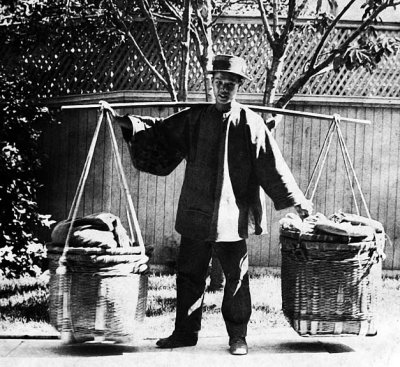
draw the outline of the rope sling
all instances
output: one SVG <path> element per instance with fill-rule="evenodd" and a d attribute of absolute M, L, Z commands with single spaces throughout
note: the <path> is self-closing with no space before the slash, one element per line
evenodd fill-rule
<path fill-rule="evenodd" d="M 316 231 L 311 227 L 302 227 L 296 232 L 284 227 L 280 228 L 280 239 L 282 260 L 281 271 L 282 307 L 283 313 L 295 331 L 302 336 L 375 335 L 377 331 L 375 319 L 379 311 L 379 291 L 381 287 L 382 262 L 385 258 L 384 249 L 386 234 L 379 230 L 364 239 L 355 235 L 355 231 L 341 228 L 338 233 L 334 222 L 323 216 L 322 222 L 327 221 L 325 231 Z M 306 197 L 313 201 L 331 145 L 334 133 L 336 132 L 356 213 L 357 219 L 366 222 L 360 215 L 361 209 L 357 202 L 356 191 L 357 189 L 369 223 L 376 222 L 372 219 L 344 138 L 340 125 L 341 119 L 340 115 L 334 114 L 305 192 Z M 316 213 L 315 227 L 318 223 L 320 213 Z M 353 214 L 339 213 L 341 215 L 356 218 Z M 307 217 L 303 223 L 307 223 Z"/>
<path fill-rule="evenodd" d="M 141 256 L 145 256 L 145 248 L 143 239 L 135 210 L 124 171 L 120 154 L 112 123 L 108 112 L 105 113 L 101 108 L 94 133 L 85 162 L 71 206 L 67 220 L 71 222 L 70 223 L 64 247 L 58 262 L 58 267 L 55 272 L 59 277 L 59 295 L 62 299 L 61 339 L 65 342 L 70 342 L 73 334 L 73 326 L 70 318 L 69 291 L 70 285 L 67 276 L 67 260 L 70 247 L 71 238 L 74 228 L 74 223 L 77 219 L 79 206 L 81 202 L 83 193 L 90 169 L 102 122 L 106 119 L 112 145 L 113 156 L 118 172 L 118 180 L 120 188 L 125 192 L 127 217 L 129 228 L 131 244 L 135 243 L 135 236 L 134 232 L 136 232 L 136 242 L 139 246 Z"/>
<path fill-rule="evenodd" d="M 366 202 L 365 197 L 362 191 L 360 183 L 358 179 L 346 144 L 340 126 L 341 118 L 339 114 L 334 114 L 332 121 L 329 126 L 327 134 L 324 140 L 323 144 L 312 173 L 305 194 L 306 198 L 311 190 L 312 185 L 314 185 L 313 189 L 309 198 L 310 201 L 313 201 L 318 186 L 331 144 L 334 132 L 336 130 L 341 151 L 344 161 L 347 178 L 349 182 L 357 215 L 360 215 L 360 209 L 357 203 L 356 195 L 351 178 L 353 177 L 360 195 L 367 217 L 371 220 L 371 216 Z"/>

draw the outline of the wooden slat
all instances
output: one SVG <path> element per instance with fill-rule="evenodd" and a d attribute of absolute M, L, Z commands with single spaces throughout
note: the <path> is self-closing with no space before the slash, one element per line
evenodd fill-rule
<path fill-rule="evenodd" d="M 103 175 L 102 192 L 102 211 L 111 212 L 112 190 L 113 156 L 112 150 L 111 139 L 109 131 L 103 126 L 103 133 L 102 137 L 104 140 L 104 151 L 103 155 L 104 159 Z M 107 123 L 103 122 L 104 125 Z"/>
<path fill-rule="evenodd" d="M 103 205 L 103 194 L 104 186 L 103 184 L 105 180 L 104 176 L 105 160 L 105 135 L 106 125 L 105 120 L 102 125 L 102 129 L 99 134 L 98 140 L 93 158 L 93 165 L 92 169 L 93 175 L 93 197 L 92 199 L 93 205 L 92 209 L 93 213 L 98 213 L 102 211 Z M 90 111 L 89 115 L 88 117 L 90 121 L 97 121 L 98 115 L 97 111 Z"/>
<path fill-rule="evenodd" d="M 321 131 L 321 120 L 312 119 L 311 123 L 313 127 L 310 134 L 311 135 L 310 146 L 310 159 L 309 163 L 310 167 L 310 172 L 307 178 L 307 182 L 310 183 L 312 172 L 314 171 L 320 151 L 321 151 L 322 143 L 324 137 Z M 317 191 L 316 195 L 312 201 L 314 205 L 314 212 L 322 212 L 321 203 L 321 196 Z M 310 186 L 309 191 L 306 197 L 311 200 L 311 197 L 315 183 L 315 178 Z M 319 107 L 313 107 L 313 111 L 319 111 L 322 109 Z M 306 192 L 308 185 L 308 183 L 305 191 Z"/>
<path fill-rule="evenodd" d="M 397 108 L 397 110 L 393 110 L 392 117 L 392 123 L 394 127 L 395 134 L 393 134 L 393 159 L 392 161 L 395 167 L 391 166 L 391 172 L 393 172 L 393 177 L 395 174 L 395 182 L 393 185 L 393 190 L 390 191 L 390 200 L 394 203 L 395 209 L 395 214 L 392 220 L 394 223 L 394 227 L 392 231 L 388 233 L 390 241 L 387 246 L 392 246 L 393 250 L 393 264 L 385 263 L 384 266 L 389 269 L 400 269 L 400 251 L 398 241 L 399 236 L 400 238 L 400 220 L 398 220 L 398 216 L 400 216 L 400 164 L 399 166 L 400 158 L 400 144 L 398 144 L 400 136 L 400 112 Z"/>
<path fill-rule="evenodd" d="M 381 134 L 380 160 L 380 174 L 379 179 L 376 180 L 379 188 L 379 196 L 377 200 L 379 204 L 377 216 L 387 227 L 390 222 L 388 222 L 388 211 L 389 201 L 392 199 L 388 189 L 390 177 L 392 175 L 390 171 L 391 136 L 387 134 L 392 134 L 391 123 L 391 111 L 389 110 L 379 109 L 375 115 L 380 127 L 378 130 Z M 393 248 L 387 246 L 386 250 L 387 260 L 388 264 L 393 265 Z M 381 157 L 387 157 L 384 159 Z"/>
<path fill-rule="evenodd" d="M 371 179 L 371 201 L 370 205 L 371 211 L 371 215 L 375 218 L 379 218 L 380 194 L 380 188 L 379 186 L 381 174 L 381 166 L 382 140 L 384 139 L 383 130 L 382 111 L 380 107 L 374 111 L 374 118 L 373 135 L 372 146 Z"/>
<path fill-rule="evenodd" d="M 94 176 L 95 164 L 93 159 L 90 169 L 88 177 L 86 183 L 82 200 L 83 208 L 83 215 L 89 215 L 94 213 L 93 207 L 93 203 L 95 194 L 94 192 L 95 188 L 94 181 Z M 83 128 L 85 128 L 85 136 L 86 140 L 85 145 L 85 155 L 81 158 L 85 158 L 90 146 L 92 140 L 96 125 L 96 119 L 91 119 L 92 115 L 87 112 L 84 118 Z M 81 175 L 83 165 L 76 168 Z M 98 146 L 98 141 L 96 146 Z"/>
<path fill-rule="evenodd" d="M 74 198 L 81 173 L 84 164 L 80 165 L 80 157 L 82 156 L 79 152 L 77 148 L 82 146 L 82 140 L 84 141 L 83 148 L 86 152 L 86 132 L 81 130 L 82 125 L 86 126 L 86 118 L 83 124 L 81 122 L 81 118 L 80 114 L 82 113 L 82 116 L 87 116 L 87 111 L 85 112 L 79 112 L 73 116 L 67 121 L 68 135 L 68 142 L 67 151 L 64 159 L 67 159 L 67 169 L 65 173 L 65 179 L 67 183 L 66 192 L 66 214 L 63 219 L 67 218 L 69 212 Z M 83 201 L 79 207 L 78 215 L 82 215 Z"/>
<path fill-rule="evenodd" d="M 354 140 L 353 155 L 354 158 L 353 163 L 356 170 L 359 181 L 364 195 L 366 194 L 365 188 L 362 186 L 365 162 L 364 152 L 365 148 L 364 142 L 365 140 L 365 127 L 356 126 L 354 129 L 353 142 Z M 356 191 L 357 202 L 360 203 L 360 207 L 361 215 L 367 215 L 363 206 L 360 193 Z M 358 117 L 365 116 L 365 109 L 355 108 L 354 114 Z M 354 204 L 352 207 L 352 212 L 354 212 Z"/>

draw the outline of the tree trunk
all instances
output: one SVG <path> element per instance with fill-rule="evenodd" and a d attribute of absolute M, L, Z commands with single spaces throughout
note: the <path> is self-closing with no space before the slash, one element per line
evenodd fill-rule
<path fill-rule="evenodd" d="M 284 53 L 277 56 L 273 55 L 271 67 L 267 69 L 267 73 L 265 89 L 264 93 L 263 104 L 266 106 L 273 106 L 274 101 L 276 94 L 277 88 L 282 76 L 284 63 L 285 59 Z"/>
<path fill-rule="evenodd" d="M 190 55 L 189 51 L 190 43 L 190 28 L 192 11 L 191 2 L 190 0 L 185 0 L 183 16 L 182 23 L 182 30 L 181 53 L 181 61 L 179 82 L 179 86 L 178 101 L 186 101 L 188 93 L 188 81 L 189 71 Z"/>
<path fill-rule="evenodd" d="M 203 73 L 204 84 L 206 101 L 210 102 L 214 101 L 214 97 L 212 87 L 212 80 L 211 75 L 207 72 L 212 69 L 213 52 L 212 25 L 212 0 L 202 0 L 195 2 L 196 8 L 197 17 L 199 24 L 199 32 L 198 39 L 201 44 L 199 44 L 199 59 Z"/>

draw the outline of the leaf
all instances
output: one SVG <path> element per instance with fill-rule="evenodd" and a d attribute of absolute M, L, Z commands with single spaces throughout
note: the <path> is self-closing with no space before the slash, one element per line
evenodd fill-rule
<path fill-rule="evenodd" d="M 338 12 L 338 4 L 336 0 L 328 0 L 328 3 L 330 8 L 331 14 L 334 14 L 332 15 L 336 16 Z"/>

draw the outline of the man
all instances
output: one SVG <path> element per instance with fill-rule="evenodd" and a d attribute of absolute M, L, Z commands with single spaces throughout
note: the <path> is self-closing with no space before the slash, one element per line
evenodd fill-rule
<path fill-rule="evenodd" d="M 195 106 L 163 119 L 135 116 L 120 116 L 105 102 L 101 102 L 102 107 L 109 111 L 122 128 L 124 137 L 129 145 L 133 163 L 138 169 L 158 175 L 168 175 L 182 160 L 186 158 L 186 170 L 177 212 L 176 231 L 182 235 L 177 265 L 177 305 L 175 327 L 172 335 L 157 342 L 159 348 L 173 348 L 196 345 L 201 324 L 202 306 L 208 267 L 213 247 L 222 267 L 226 280 L 222 308 L 222 313 L 229 337 L 230 352 L 235 355 L 247 354 L 246 334 L 251 312 L 246 239 L 249 233 L 262 234 L 265 227 L 262 205 L 265 195 L 260 193 L 260 186 L 273 201 L 277 211 L 294 205 L 301 218 L 308 216 L 312 208 L 298 187 L 263 119 L 256 113 L 236 102 L 235 97 L 244 79 L 248 78 L 245 61 L 239 57 L 228 55 L 217 55 L 213 61 L 212 82 L 216 104 Z"/>

